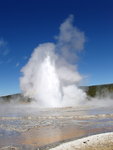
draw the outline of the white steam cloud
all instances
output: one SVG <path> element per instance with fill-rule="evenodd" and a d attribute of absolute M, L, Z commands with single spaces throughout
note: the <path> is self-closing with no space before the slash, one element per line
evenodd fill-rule
<path fill-rule="evenodd" d="M 60 28 L 60 32 L 58 36 L 57 37 L 57 43 L 48 43 L 40 44 L 33 52 L 29 61 L 22 69 L 23 76 L 20 79 L 20 84 L 22 91 L 24 95 L 35 100 L 39 106 L 44 107 L 61 107 L 77 105 L 84 101 L 86 99 L 86 95 L 82 90 L 77 87 L 78 83 L 82 80 L 82 77 L 77 70 L 77 68 L 75 64 L 77 55 L 77 51 L 83 50 L 85 41 L 85 36 L 83 32 L 79 31 L 74 25 L 73 27 L 73 16 L 71 15 L 61 24 Z"/>

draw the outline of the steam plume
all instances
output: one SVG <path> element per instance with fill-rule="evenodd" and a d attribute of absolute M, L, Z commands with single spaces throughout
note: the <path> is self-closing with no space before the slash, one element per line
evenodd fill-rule
<path fill-rule="evenodd" d="M 80 89 L 77 87 L 78 83 L 82 80 L 82 77 L 77 70 L 77 68 L 75 64 L 76 61 L 77 51 L 83 50 L 85 41 L 85 36 L 83 32 L 79 31 L 76 27 L 73 26 L 73 16 L 71 15 L 61 24 L 60 28 L 60 32 L 58 36 L 57 37 L 57 42 L 55 43 L 47 43 L 41 44 L 36 48 L 35 49 L 30 58 L 28 63 L 22 68 L 23 75 L 20 79 L 20 84 L 22 91 L 24 95 L 35 100 L 36 100 L 38 105 L 44 107 L 52 107 L 71 106 L 76 105 L 80 103 L 86 98 L 86 94 Z"/>

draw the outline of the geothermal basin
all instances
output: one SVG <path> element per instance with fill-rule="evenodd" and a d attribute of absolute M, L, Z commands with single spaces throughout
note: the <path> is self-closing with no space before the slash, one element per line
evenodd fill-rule
<path fill-rule="evenodd" d="M 34 105 L 23 104 L 19 105 L 13 104 L 1 104 L 0 107 L 0 149 L 19 149 L 23 150 L 34 149 L 49 149 L 66 142 L 71 141 L 92 135 L 98 134 L 101 133 L 112 132 L 113 130 L 113 107 L 102 107 L 86 106 L 78 107 L 56 108 L 38 108 Z"/>

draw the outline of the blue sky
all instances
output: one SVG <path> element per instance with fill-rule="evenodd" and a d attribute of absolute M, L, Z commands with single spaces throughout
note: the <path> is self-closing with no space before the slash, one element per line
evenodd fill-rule
<path fill-rule="evenodd" d="M 19 78 L 21 75 L 20 71 L 22 67 L 26 64 L 33 50 L 38 44 L 46 42 L 55 42 L 54 36 L 58 34 L 60 24 L 71 14 L 73 14 L 75 18 L 74 24 L 82 31 L 84 31 L 87 38 L 84 50 L 79 54 L 78 69 L 86 78 L 83 84 L 86 85 L 100 84 L 113 83 L 113 36 L 113 1 L 111 0 L 75 0 L 0 0 L 0 95 L 4 95 L 16 93 L 20 92 L 19 83 Z"/>

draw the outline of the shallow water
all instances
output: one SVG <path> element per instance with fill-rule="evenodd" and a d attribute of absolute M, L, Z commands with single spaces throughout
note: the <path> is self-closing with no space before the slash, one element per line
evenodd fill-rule
<path fill-rule="evenodd" d="M 3 104 L 5 105 L 0 105 L 0 148 L 3 147 L 12 146 L 17 147 L 21 149 L 27 149 L 31 148 L 42 147 L 44 150 L 46 145 L 54 145 L 54 143 L 57 143 L 69 140 L 76 139 L 86 136 L 99 133 L 113 131 L 113 107 L 82 107 L 54 108 L 48 108 L 42 109 L 32 105 L 9 105 Z"/>

